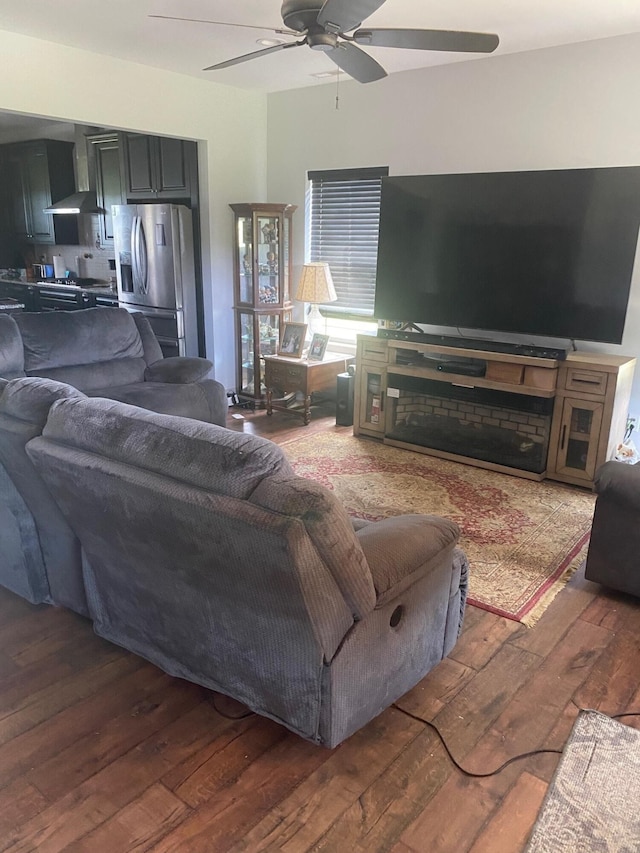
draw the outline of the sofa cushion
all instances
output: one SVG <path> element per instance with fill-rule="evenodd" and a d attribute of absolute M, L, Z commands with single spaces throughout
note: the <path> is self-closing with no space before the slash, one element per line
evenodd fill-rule
<path fill-rule="evenodd" d="M 65 445 L 67 436 L 73 436 L 73 447 L 99 454 L 108 458 L 171 477 L 177 481 L 194 485 L 212 492 L 242 499 L 249 497 L 261 480 L 275 473 L 292 473 L 288 461 L 279 447 L 266 439 L 234 432 L 215 425 L 185 418 L 162 415 L 112 400 L 79 398 L 64 400 L 52 406 L 43 436 Z"/>
<path fill-rule="evenodd" d="M 147 366 L 143 359 L 126 357 L 106 361 L 72 365 L 28 371 L 28 375 L 43 377 L 58 382 L 66 383 L 88 394 L 101 392 L 119 386 L 128 386 L 143 382 L 144 372 Z"/>
<path fill-rule="evenodd" d="M 347 512 L 333 493 L 318 483 L 293 474 L 292 476 L 279 476 L 265 479 L 259 484 L 251 498 L 252 502 L 272 511 L 301 520 L 315 548 L 332 575 L 354 617 L 361 620 L 375 605 L 375 593 L 367 561 L 357 539 Z"/>
<path fill-rule="evenodd" d="M 125 309 L 87 309 L 80 311 L 67 312 L 23 313 L 16 316 L 16 322 L 21 333 L 24 350 L 24 368 L 26 372 L 43 374 L 48 369 L 74 365 L 90 365 L 100 362 L 109 362 L 121 359 L 140 359 L 142 364 L 140 380 L 146 366 L 142 342 L 135 321 Z"/>
<path fill-rule="evenodd" d="M 155 382 L 184 384 L 197 382 L 207 377 L 211 371 L 213 364 L 208 359 L 196 357 L 170 357 L 157 361 L 146 369 L 144 376 L 145 381 Z"/>
<path fill-rule="evenodd" d="M 78 391 L 67 385 L 35 377 L 25 377 L 7 382 L 0 397 L 0 470 L 5 472 L 20 500 L 13 499 L 5 481 L 0 500 L 4 517 L 0 526 L 0 582 L 34 603 L 49 601 L 68 607 L 83 615 L 88 613 L 82 576 L 80 544 L 26 454 L 25 447 L 28 441 L 41 433 L 50 405 L 60 399 L 85 397 Z M 7 523 L 13 519 L 14 535 Z M 18 574 L 11 575 L 12 562 Z"/>
<path fill-rule="evenodd" d="M 27 422 L 35 428 L 37 434 L 42 431 L 51 406 L 56 400 L 71 397 L 85 397 L 81 392 L 67 384 L 55 382 L 37 377 L 26 377 L 7 382 L 0 390 L 0 416 L 4 415 Z"/>
<path fill-rule="evenodd" d="M 140 335 L 144 351 L 144 357 L 147 364 L 150 365 L 163 358 L 163 354 L 159 343 L 148 319 L 145 315 L 140 312 L 130 312 L 130 315 L 133 319 Z"/>
<path fill-rule="evenodd" d="M 88 390 L 88 396 L 103 397 L 159 413 L 191 418 L 207 422 L 223 425 L 217 415 L 219 406 L 212 405 L 212 392 L 216 389 L 208 386 L 209 380 L 198 383 L 189 383 L 184 385 L 156 382 L 139 382 L 126 385 Z M 226 413 L 226 407 L 222 411 Z"/>
<path fill-rule="evenodd" d="M 425 573 L 425 565 L 435 562 L 453 549 L 459 539 L 460 531 L 458 526 L 450 520 L 435 516 L 412 514 L 386 518 L 357 530 L 357 538 L 366 556 L 375 588 L 379 606 L 387 601 L 396 597 Z"/>
<path fill-rule="evenodd" d="M 8 380 L 25 375 L 24 366 L 24 352 L 19 328 L 14 318 L 9 315 L 0 315 L 0 376 Z"/>
<path fill-rule="evenodd" d="M 610 499 L 619 503 L 630 509 L 640 510 L 640 464 L 631 464 L 610 460 L 601 465 L 597 471 L 594 480 L 594 489 L 598 496 L 605 495 Z"/>

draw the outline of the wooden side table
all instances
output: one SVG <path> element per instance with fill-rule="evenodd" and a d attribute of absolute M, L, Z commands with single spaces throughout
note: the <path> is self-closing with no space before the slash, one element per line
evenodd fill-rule
<path fill-rule="evenodd" d="M 352 356 L 327 354 L 323 361 L 311 361 L 304 359 L 294 359 L 279 355 L 264 356 L 267 409 L 267 415 L 271 416 L 274 410 L 287 412 L 303 416 L 305 426 L 309 424 L 311 416 L 311 399 L 313 393 L 335 389 L 338 374 L 345 372 L 348 365 L 352 360 Z M 295 407 L 273 402 L 273 392 L 275 388 L 285 394 L 293 392 L 302 392 L 304 396 L 304 407 Z"/>

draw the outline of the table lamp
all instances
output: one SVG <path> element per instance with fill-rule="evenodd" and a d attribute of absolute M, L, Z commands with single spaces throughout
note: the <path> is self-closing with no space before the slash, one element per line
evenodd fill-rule
<path fill-rule="evenodd" d="M 309 303 L 310 307 L 307 321 L 310 334 L 323 333 L 325 329 L 324 320 L 317 305 L 337 301 L 337 296 L 328 264 L 322 261 L 304 264 L 295 296 L 296 300 Z"/>

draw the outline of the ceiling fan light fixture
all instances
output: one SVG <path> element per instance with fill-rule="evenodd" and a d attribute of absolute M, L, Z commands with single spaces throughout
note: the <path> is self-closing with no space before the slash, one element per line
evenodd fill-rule
<path fill-rule="evenodd" d="M 319 28 L 314 27 L 307 33 L 307 43 L 312 50 L 327 52 L 334 50 L 338 44 L 338 40 L 337 35 L 325 31 Z"/>

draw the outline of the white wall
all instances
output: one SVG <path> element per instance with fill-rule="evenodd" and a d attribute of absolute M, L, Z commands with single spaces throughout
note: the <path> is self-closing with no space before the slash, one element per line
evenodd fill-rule
<path fill-rule="evenodd" d="M 488 57 L 480 60 L 401 73 L 368 85 L 341 81 L 339 110 L 335 109 L 336 84 L 272 94 L 268 100 L 268 197 L 300 205 L 294 224 L 294 260 L 296 277 L 304 257 L 304 201 L 306 169 L 388 165 L 392 174 L 411 174 L 628 165 L 640 165 L 640 110 L 636 101 L 640 77 L 640 34 L 512 55 Z M 640 356 L 640 262 L 636 266 L 622 346 L 579 343 L 580 348 Z M 637 369 L 631 413 L 640 415 L 640 364 Z M 384 51 L 376 55 L 384 64 Z"/>
<path fill-rule="evenodd" d="M 141 131 L 198 140 L 202 212 L 205 327 L 208 356 L 214 361 L 216 377 L 228 388 L 235 388 L 232 274 L 232 243 L 233 219 L 228 203 L 266 200 L 266 100 L 264 96 L 75 49 L 0 31 L 0 54 L 4 63 L 0 83 L 0 109 L 86 124 Z"/>

